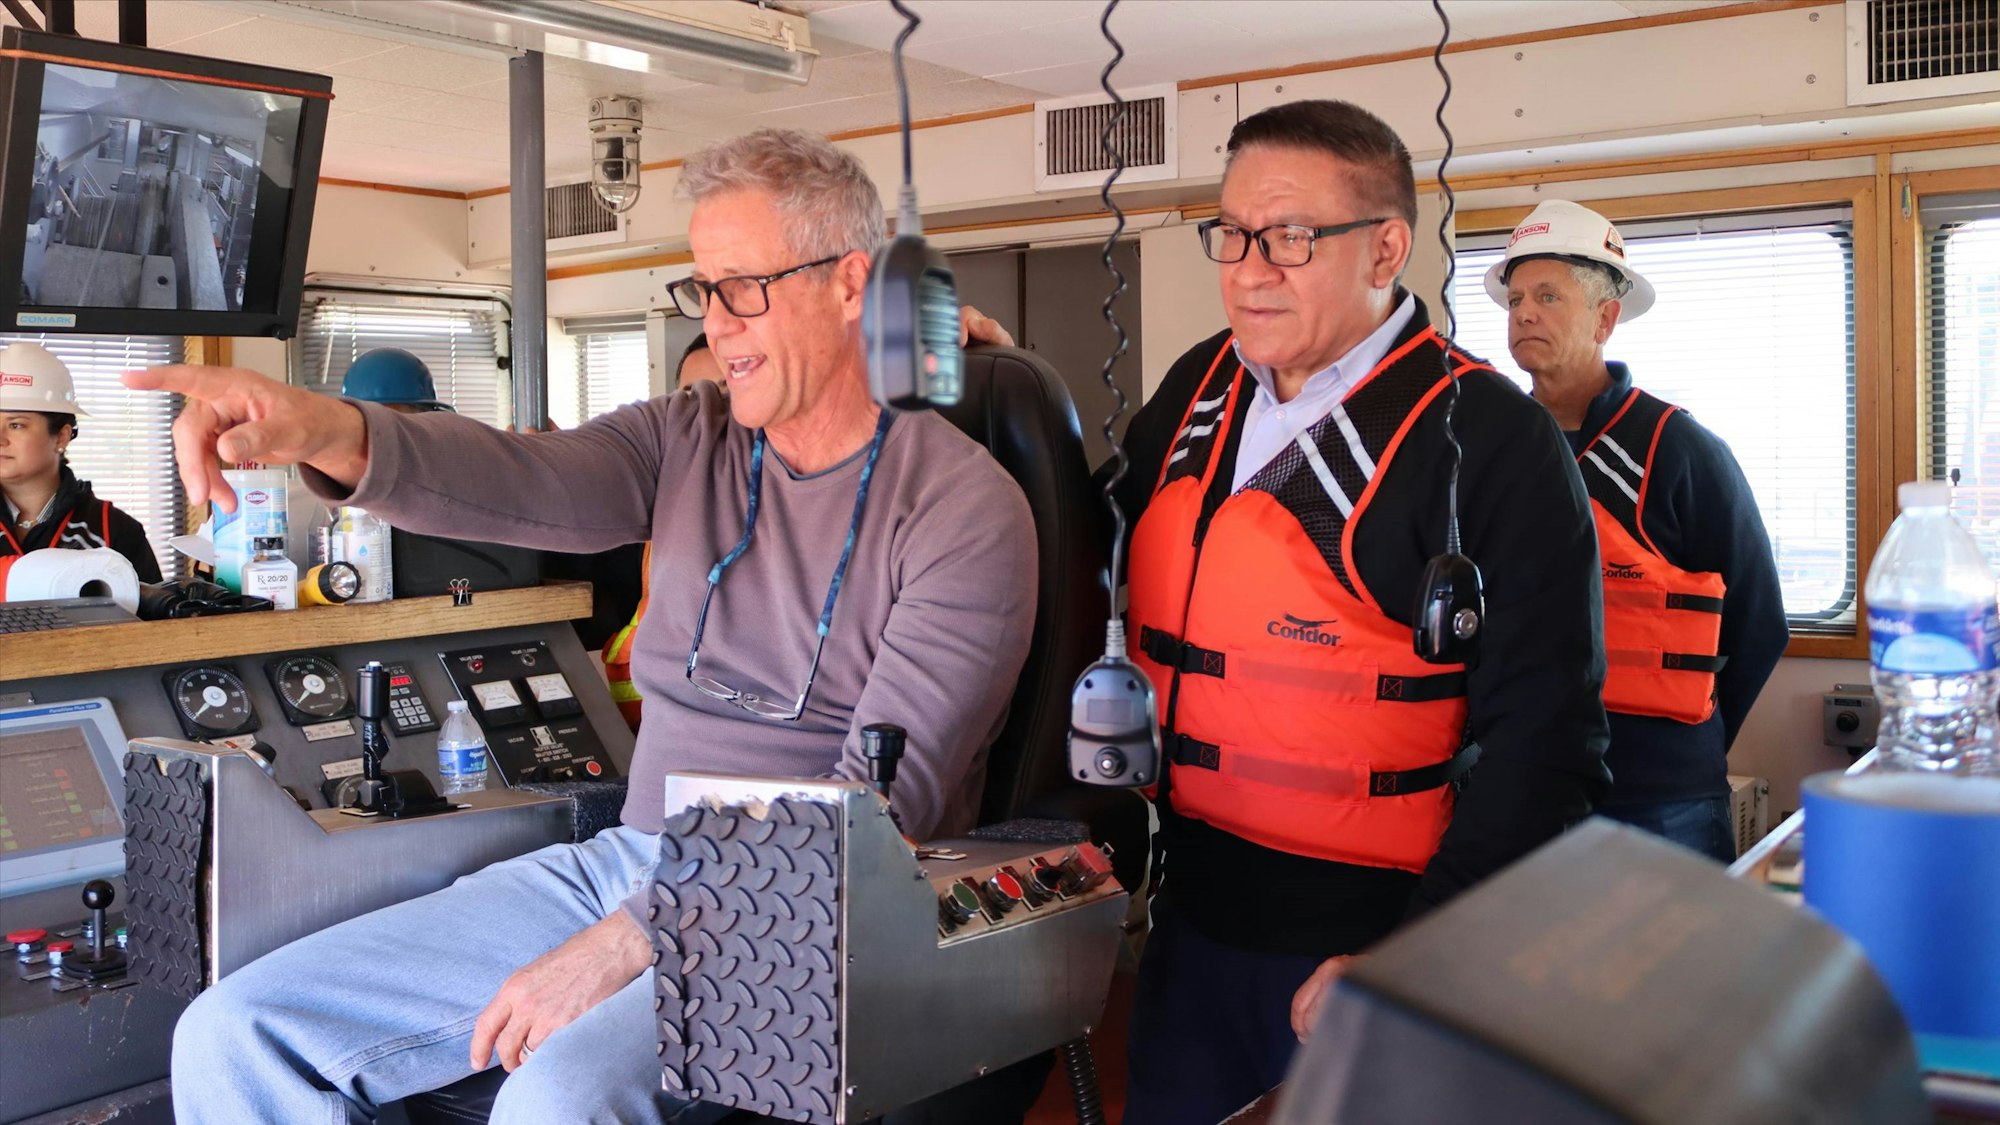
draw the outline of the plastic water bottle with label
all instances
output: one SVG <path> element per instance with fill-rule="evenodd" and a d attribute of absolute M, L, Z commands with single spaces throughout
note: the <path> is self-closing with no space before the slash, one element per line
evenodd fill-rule
<path fill-rule="evenodd" d="M 359 507 L 342 507 L 329 535 L 329 561 L 345 561 L 356 568 L 361 579 L 360 592 L 350 600 L 355 604 L 390 600 L 394 595 L 390 526 Z"/>
<path fill-rule="evenodd" d="M 1994 711 L 2000 691 L 2000 618 L 1994 577 L 1974 538 L 1950 515 L 1951 484 L 1941 481 L 1903 483 L 1897 491 L 1902 510 L 1875 557 L 1866 585 L 1874 688 L 1883 711 L 1877 741 L 1884 768 L 1963 774 L 2000 772 Z"/>
<path fill-rule="evenodd" d="M 448 715 L 439 732 L 437 743 L 438 764 L 443 796 L 483 790 L 486 786 L 488 770 L 488 754 L 480 728 L 469 713 L 467 702 L 453 699 L 447 703 Z"/>

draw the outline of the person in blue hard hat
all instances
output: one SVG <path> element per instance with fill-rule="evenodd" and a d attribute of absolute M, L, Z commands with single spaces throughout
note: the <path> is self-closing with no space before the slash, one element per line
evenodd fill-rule
<path fill-rule="evenodd" d="M 382 404 L 400 413 L 420 413 L 434 411 L 452 411 L 453 407 L 437 398 L 433 378 L 426 364 L 414 354 L 399 348 L 378 348 L 363 354 L 348 369 L 343 380 L 341 397 Z"/>

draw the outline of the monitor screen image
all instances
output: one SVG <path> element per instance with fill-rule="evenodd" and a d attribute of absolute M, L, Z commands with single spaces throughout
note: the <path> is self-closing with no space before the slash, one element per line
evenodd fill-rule
<path fill-rule="evenodd" d="M 127 741 L 110 700 L 90 698 L 0 709 L 0 898 L 120 873 L 123 869 L 123 789 L 122 758 Z"/>
<path fill-rule="evenodd" d="M 120 818 L 81 725 L 69 725 L 33 732 L 0 736 L 0 862 L 18 853 L 87 841 L 123 837 Z"/>
<path fill-rule="evenodd" d="M 290 336 L 295 330 L 333 80 L 320 75 L 7 27 L 0 29 L 0 309 L 0 329 L 131 335 Z"/>
<path fill-rule="evenodd" d="M 25 303 L 38 306 L 178 309 L 241 312 L 245 307 L 251 246 L 262 178 L 288 189 L 303 101 L 302 97 L 49 63 L 43 80 L 22 271 Z"/>

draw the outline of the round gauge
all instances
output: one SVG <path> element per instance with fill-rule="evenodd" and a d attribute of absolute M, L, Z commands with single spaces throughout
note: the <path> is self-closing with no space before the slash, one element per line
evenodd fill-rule
<path fill-rule="evenodd" d="M 170 672 L 165 676 L 165 685 L 185 734 L 192 739 L 211 739 L 245 733 L 258 729 L 258 722 L 248 689 L 234 670 L 224 666 L 198 666 Z"/>
<path fill-rule="evenodd" d="M 326 657 L 310 654 L 279 658 L 266 664 L 267 672 L 289 722 L 300 726 L 346 718 L 354 713 L 354 703 L 344 677 L 336 665 Z"/>

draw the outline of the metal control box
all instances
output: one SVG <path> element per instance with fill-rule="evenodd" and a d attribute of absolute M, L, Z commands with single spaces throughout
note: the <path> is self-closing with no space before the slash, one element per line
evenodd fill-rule
<path fill-rule="evenodd" d="M 1862 684 L 1835 684 L 1833 690 L 1823 695 L 1823 743 L 1831 747 L 1843 747 L 1857 753 L 1873 747 L 1876 743 L 1880 713 L 1871 685 Z"/>
<path fill-rule="evenodd" d="M 660 861 L 649 897 L 663 1081 L 666 1092 L 788 1120 L 830 1125 L 869 1120 L 1087 1034 L 1102 1017 L 1128 903 L 1103 850 L 1086 841 L 987 838 L 939 841 L 919 849 L 903 838 L 880 796 L 862 782 L 791 780 L 684 773 L 667 775 Z"/>

